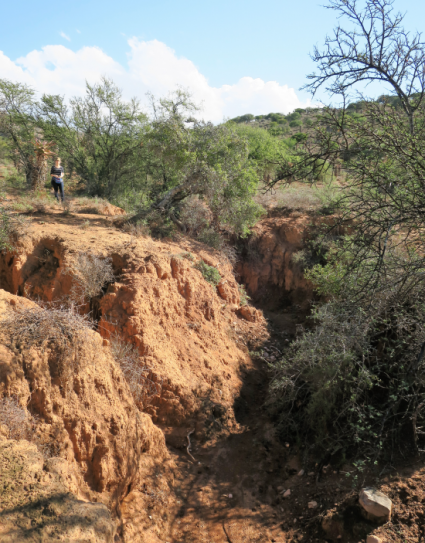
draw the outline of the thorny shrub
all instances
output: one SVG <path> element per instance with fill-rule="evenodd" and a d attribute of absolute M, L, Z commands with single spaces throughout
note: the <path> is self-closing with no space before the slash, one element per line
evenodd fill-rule
<path fill-rule="evenodd" d="M 137 404 L 140 404 L 144 409 L 148 406 L 153 396 L 158 395 L 161 389 L 161 384 L 153 381 L 151 377 L 151 371 L 142 362 L 138 349 L 133 345 L 125 341 L 120 337 L 116 335 L 111 337 L 110 344 L 111 354 L 120 367 L 129 386 L 132 395 Z"/>
<path fill-rule="evenodd" d="M 202 242 L 211 247 L 218 250 L 221 250 L 224 244 L 224 241 L 222 237 L 219 232 L 218 232 L 211 226 L 201 230 L 197 238 Z"/>
<path fill-rule="evenodd" d="M 77 211 L 78 213 L 87 214 L 107 214 L 108 210 L 112 208 L 111 204 L 106 200 L 98 197 L 90 198 L 86 197 L 84 198 L 76 199 L 76 201 L 80 206 Z"/>
<path fill-rule="evenodd" d="M 18 240 L 18 239 L 24 235 L 28 229 L 30 224 L 28 220 L 21 216 L 12 214 L 0 206 L 0 251 L 5 250 L 12 250 L 14 245 Z"/>
<path fill-rule="evenodd" d="M 398 297 L 395 290 L 377 293 L 365 309 L 358 304 L 334 300 L 316 307 L 313 314 L 316 327 L 299 335 L 281 360 L 271 365 L 272 377 L 268 401 L 268 406 L 277 420 L 281 438 L 297 438 L 300 444 L 311 443 L 310 447 L 320 454 L 344 460 L 346 456 L 356 456 L 375 461 L 384 458 L 391 461 L 393 454 L 399 450 L 416 451 L 425 445 L 425 433 L 422 429 L 425 419 L 425 311 L 423 287 L 412 285 L 409 296 Z"/>
<path fill-rule="evenodd" d="M 25 408 L 21 406 L 17 398 L 13 397 L 4 397 L 0 399 L 0 425 L 7 430 L 7 438 L 16 440 L 25 439 L 29 439 L 32 433 L 34 421 L 30 413 Z"/>
<path fill-rule="evenodd" d="M 9 338 L 12 345 L 19 348 L 29 349 L 33 346 L 37 346 L 44 350 L 48 350 L 50 354 L 50 364 L 52 375 L 66 379 L 79 367 L 79 352 L 82 341 L 89 341 L 92 337 L 90 332 L 93 328 L 93 324 L 87 316 L 79 314 L 74 307 L 55 306 L 50 304 L 43 307 L 39 305 L 28 307 L 19 305 L 5 316 L 0 322 L 1 329 Z"/>
<path fill-rule="evenodd" d="M 172 240 L 175 236 L 177 231 L 175 226 L 169 216 L 156 209 L 150 209 L 146 214 L 143 221 L 148 227 L 151 236 L 156 239 L 171 238 Z"/>
<path fill-rule="evenodd" d="M 293 253 L 292 257 L 292 261 L 305 271 L 312 268 L 318 264 L 323 266 L 326 262 L 326 255 L 331 250 L 337 239 L 337 236 L 332 235 L 328 235 L 318 232 L 310 239 L 305 242 L 303 249 Z"/>
<path fill-rule="evenodd" d="M 205 244 L 221 252 L 223 256 L 227 259 L 232 266 L 237 262 L 237 254 L 235 248 L 227 242 L 224 235 L 216 230 L 212 224 L 213 215 L 205 203 L 196 195 L 186 199 L 181 207 L 179 218 L 184 228 L 185 232 Z"/>
<path fill-rule="evenodd" d="M 199 271 L 200 271 L 205 280 L 215 287 L 219 284 L 221 280 L 221 276 L 218 270 L 214 267 L 207 264 L 201 259 L 193 267 Z"/>
<path fill-rule="evenodd" d="M 212 219 L 212 213 L 203 201 L 196 196 L 193 196 L 186 199 L 182 205 L 180 211 L 180 216 L 179 218 L 185 229 L 186 233 L 196 237 L 203 231 L 210 226 L 210 223 Z"/>
<path fill-rule="evenodd" d="M 136 238 L 145 237 L 150 236 L 150 231 L 148 226 L 142 220 L 134 224 L 127 221 L 122 227 L 122 231 L 127 233 Z"/>
<path fill-rule="evenodd" d="M 77 303 L 83 303 L 91 300 L 102 293 L 102 290 L 110 283 L 114 281 L 114 276 L 111 258 L 102 258 L 94 254 L 78 253 L 73 259 L 71 263 L 65 268 L 63 273 L 72 277 L 71 299 Z"/>

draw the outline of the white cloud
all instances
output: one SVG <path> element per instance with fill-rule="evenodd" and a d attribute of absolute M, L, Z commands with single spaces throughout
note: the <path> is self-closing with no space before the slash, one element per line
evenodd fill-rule
<path fill-rule="evenodd" d="M 246 113 L 261 114 L 272 112 L 280 112 L 287 113 L 298 107 L 307 107 L 298 98 L 294 89 L 274 81 L 266 81 L 245 76 L 235 83 L 213 88 L 191 60 L 176 55 L 175 51 L 158 40 L 142 41 L 136 38 L 129 39 L 128 66 L 123 66 L 97 47 L 84 47 L 75 52 L 63 45 L 50 45 L 33 51 L 13 62 L 0 51 L 0 74 L 7 79 L 28 83 L 42 93 L 61 94 L 68 96 L 84 94 L 86 80 L 90 83 L 98 82 L 103 75 L 111 77 L 122 89 L 125 97 L 137 96 L 144 102 L 146 92 L 150 91 L 155 95 L 163 95 L 179 86 L 189 89 L 198 103 L 202 102 L 204 118 L 218 123 L 225 117 L 232 117 Z"/>
<path fill-rule="evenodd" d="M 67 40 L 67 41 L 71 41 L 71 38 L 66 34 L 62 31 L 60 32 L 60 36 Z"/>
<path fill-rule="evenodd" d="M 79 34 L 81 34 L 81 31 L 78 29 L 76 29 L 76 32 Z"/>

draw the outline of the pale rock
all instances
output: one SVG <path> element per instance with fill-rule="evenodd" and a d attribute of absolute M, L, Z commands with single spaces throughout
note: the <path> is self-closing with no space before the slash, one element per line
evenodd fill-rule
<path fill-rule="evenodd" d="M 365 488 L 361 490 L 359 497 L 359 502 L 363 510 L 362 512 L 367 519 L 378 522 L 385 522 L 389 520 L 391 516 L 392 502 L 385 494 L 373 488 Z"/>
<path fill-rule="evenodd" d="M 302 469 L 298 472 L 298 476 L 300 477 L 303 476 L 305 472 L 304 469 Z"/>
<path fill-rule="evenodd" d="M 368 535 L 366 542 L 367 543 L 383 543 L 383 540 L 379 537 L 375 535 Z"/>
<path fill-rule="evenodd" d="M 291 494 L 291 490 L 289 488 L 288 491 L 287 489 L 283 495 L 284 498 L 288 498 Z"/>
<path fill-rule="evenodd" d="M 318 505 L 316 501 L 312 501 L 308 502 L 308 507 L 309 509 L 313 509 L 317 508 Z"/>

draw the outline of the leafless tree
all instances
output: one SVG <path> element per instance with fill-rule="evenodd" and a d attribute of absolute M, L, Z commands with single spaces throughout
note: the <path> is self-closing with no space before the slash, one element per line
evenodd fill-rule
<path fill-rule="evenodd" d="M 348 23 L 348 28 L 344 28 L 339 24 L 332 35 L 326 38 L 323 51 L 315 47 L 312 57 L 320 72 L 308 75 L 311 82 L 303 87 L 315 94 L 323 85 L 330 94 L 343 94 L 358 83 L 369 84 L 373 82 L 388 84 L 392 92 L 400 99 L 401 105 L 409 120 L 410 132 L 414 132 L 414 114 L 422 104 L 425 94 L 425 44 L 420 33 L 412 34 L 404 30 L 402 23 L 405 16 L 399 12 L 395 13 L 393 8 L 394 0 L 367 0 L 363 10 L 357 0 L 330 0 L 327 8 L 333 10 Z"/>

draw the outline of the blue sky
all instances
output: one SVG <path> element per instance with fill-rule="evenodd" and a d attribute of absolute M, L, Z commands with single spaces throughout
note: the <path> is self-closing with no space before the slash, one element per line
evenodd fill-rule
<path fill-rule="evenodd" d="M 84 79 L 97 78 L 101 75 L 111 75 L 127 94 L 143 96 L 147 89 L 160 94 L 177 84 L 189 87 L 193 79 L 195 95 L 211 106 L 208 115 L 216 121 L 220 115 L 230 116 L 246 112 L 244 106 L 253 108 L 255 114 L 276 110 L 287 110 L 307 103 L 308 95 L 298 90 L 313 67 L 309 54 L 315 44 L 320 44 L 336 24 L 335 12 L 324 9 L 321 2 L 314 0 L 265 0 L 261 2 L 250 0 L 196 0 L 119 0 L 74 0 L 70 2 L 32 1 L 2 2 L 2 28 L 0 38 L 0 77 L 19 79 L 36 87 L 43 92 L 82 93 Z M 405 26 L 410 30 L 422 30 L 425 25 L 425 0 L 404 0 L 396 2 L 395 8 L 407 12 Z"/>

